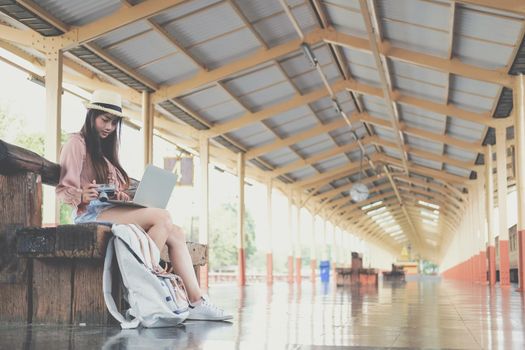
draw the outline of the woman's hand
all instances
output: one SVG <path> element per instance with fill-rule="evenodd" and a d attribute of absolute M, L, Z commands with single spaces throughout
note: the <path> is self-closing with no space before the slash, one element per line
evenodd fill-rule
<path fill-rule="evenodd" d="M 119 200 L 128 201 L 130 200 L 130 196 L 124 192 L 120 191 L 117 191 L 116 194 L 116 199 Z"/>
<path fill-rule="evenodd" d="M 84 204 L 88 204 L 90 201 L 98 199 L 99 195 L 99 194 L 96 189 L 98 185 L 94 179 L 93 182 L 83 187 L 81 195 L 81 203 Z"/>

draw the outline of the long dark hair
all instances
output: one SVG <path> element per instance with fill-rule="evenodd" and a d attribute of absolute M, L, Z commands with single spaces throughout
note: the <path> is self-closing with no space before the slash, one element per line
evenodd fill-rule
<path fill-rule="evenodd" d="M 120 163 L 118 155 L 118 150 L 120 143 L 121 128 L 122 122 L 122 118 L 118 118 L 117 127 L 110 135 L 103 139 L 99 135 L 95 126 L 95 121 L 97 117 L 107 113 L 103 111 L 95 109 L 89 109 L 86 115 L 85 122 L 81 130 L 81 134 L 85 140 L 87 153 L 95 171 L 97 183 L 106 183 L 108 179 L 108 167 L 104 157 L 119 170 L 125 181 L 125 186 L 129 186 L 129 176 L 123 168 Z"/>

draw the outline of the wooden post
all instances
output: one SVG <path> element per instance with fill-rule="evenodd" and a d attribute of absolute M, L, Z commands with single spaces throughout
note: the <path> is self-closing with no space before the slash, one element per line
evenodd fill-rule
<path fill-rule="evenodd" d="M 294 277 L 294 251 L 293 241 L 292 218 L 292 195 L 293 194 L 289 193 L 288 198 L 288 227 L 289 243 L 288 266 L 288 280 L 287 278 L 288 283 L 293 283 Z"/>
<path fill-rule="evenodd" d="M 46 75 L 45 79 L 46 97 L 46 122 L 45 145 L 45 158 L 53 162 L 57 162 L 59 155 L 61 144 L 61 109 L 62 87 L 62 61 L 63 55 L 60 50 L 55 50 L 47 53 L 45 67 Z M 57 224 L 59 221 L 59 207 L 54 188 L 45 186 L 43 195 L 44 203 L 43 221 L 47 224 Z"/>
<path fill-rule="evenodd" d="M 245 157 L 244 153 L 240 152 L 238 154 L 238 174 L 239 188 L 238 211 L 238 265 L 239 271 L 238 280 L 238 284 L 242 286 L 246 285 L 245 259 L 244 232 L 245 206 L 244 199 L 245 193 L 244 189 L 245 175 Z"/>
<path fill-rule="evenodd" d="M 0 303 L 0 322 L 31 322 L 30 313 L 32 301 L 31 287 L 32 271 L 32 266 L 27 259 L 17 258 L 16 253 L 16 238 L 14 233 L 17 228 L 28 226 L 40 226 L 42 222 L 41 204 L 42 200 L 42 189 L 40 177 L 33 173 L 23 173 L 16 175 L 8 176 L 0 175 L 0 203 L 2 203 L 0 210 L 0 293 L 2 301 Z M 3 165 L 0 160 L 0 169 L 5 169 Z M 1 160 L 1 146 L 0 148 L 0 158 Z"/>
<path fill-rule="evenodd" d="M 335 240 L 336 234 L 336 230 L 335 223 L 332 223 L 332 236 L 331 255 L 331 264 L 332 274 L 334 282 L 334 284 L 336 279 L 335 279 L 337 264 L 337 248 Z"/>
<path fill-rule="evenodd" d="M 518 244 L 518 267 L 519 291 L 525 291 L 525 77 L 521 74 L 515 77 L 515 85 L 513 91 L 513 95 L 515 119 L 515 125 L 514 129 L 516 144 L 516 151 L 515 155 L 516 167 L 516 176 L 518 204 L 518 222 L 517 226 Z"/>
<path fill-rule="evenodd" d="M 301 214 L 300 197 L 298 194 L 297 198 L 296 213 L 296 233 L 295 238 L 296 236 L 295 247 L 295 251 L 296 269 L 295 267 L 296 275 L 296 283 L 300 284 L 302 281 L 302 276 L 301 272 L 302 268 L 301 249 Z"/>
<path fill-rule="evenodd" d="M 311 216 L 312 221 L 311 224 L 311 245 L 310 249 L 311 267 L 311 282 L 314 283 L 316 282 L 316 273 L 317 257 L 316 246 L 317 248 L 316 241 L 316 231 L 315 226 L 316 222 L 314 213 Z"/>
<path fill-rule="evenodd" d="M 509 240 L 507 220 L 507 158 L 506 135 L 506 126 L 498 126 L 496 130 L 497 168 L 498 207 L 499 217 L 499 260 L 500 282 L 500 286 L 510 286 L 510 272 L 509 249 Z"/>
<path fill-rule="evenodd" d="M 478 250 L 478 271 L 479 275 L 478 279 L 481 284 L 486 284 L 487 280 L 487 271 L 485 241 L 486 241 L 485 224 L 486 223 L 484 207 L 483 185 L 484 179 L 484 175 L 478 173 L 480 180 L 477 184 L 475 190 L 475 203 L 476 201 L 475 215 L 478 219 L 476 222 L 478 233 L 478 237 L 476 246 Z"/>
<path fill-rule="evenodd" d="M 471 242 L 469 246 L 470 255 L 470 259 L 471 273 L 470 280 L 473 282 L 479 282 L 478 280 L 479 274 L 478 269 L 479 267 L 477 263 L 478 252 L 477 245 L 477 230 L 476 221 L 480 219 L 475 217 L 475 206 L 476 206 L 474 189 L 476 184 L 474 183 L 468 188 L 469 208 L 469 214 L 470 218 L 469 223 L 469 234 Z"/>
<path fill-rule="evenodd" d="M 200 151 L 201 173 L 201 199 L 200 204 L 199 227 L 199 243 L 204 244 L 208 244 L 209 238 L 209 139 L 206 137 L 201 137 L 199 141 Z M 209 283 L 209 262 L 200 268 L 197 275 L 198 276 L 201 288 L 208 289 Z"/>
<path fill-rule="evenodd" d="M 153 139 L 154 117 L 154 110 L 151 101 L 151 96 L 149 92 L 143 90 L 142 95 L 142 110 L 143 130 L 144 154 L 144 164 L 145 166 L 153 162 Z"/>
<path fill-rule="evenodd" d="M 273 284 L 273 246 L 272 241 L 273 229 L 273 225 L 272 218 L 273 220 L 272 209 L 272 181 L 270 178 L 267 184 L 266 200 L 267 202 L 267 242 L 266 265 L 266 269 L 267 273 L 266 276 L 267 284 Z"/>
<path fill-rule="evenodd" d="M 496 282 L 495 248 L 494 244 L 494 212 L 493 214 L 494 203 L 493 199 L 494 193 L 492 160 L 492 145 L 488 144 L 485 153 L 485 166 L 486 172 L 485 181 L 486 185 L 485 189 L 486 193 L 486 209 L 488 225 L 488 233 L 487 252 L 489 271 L 489 284 L 493 286 Z"/>

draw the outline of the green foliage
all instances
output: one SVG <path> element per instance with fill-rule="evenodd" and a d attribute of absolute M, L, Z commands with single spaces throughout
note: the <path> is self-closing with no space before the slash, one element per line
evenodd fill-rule
<path fill-rule="evenodd" d="M 16 145 L 30 150 L 44 157 L 44 133 L 25 133 L 23 130 L 23 119 L 10 114 L 7 108 L 0 106 L 0 138 Z M 69 205 L 61 204 L 60 209 L 60 224 L 68 224 L 72 223 L 71 215 L 72 209 Z M 63 144 L 67 139 L 67 134 L 62 133 L 61 138 Z"/>
<path fill-rule="evenodd" d="M 221 205 L 218 209 L 211 213 L 210 217 L 212 225 L 210 232 L 210 238 L 209 242 L 210 252 L 210 267 L 214 270 L 223 269 L 237 265 L 238 252 L 237 247 L 238 234 L 237 221 L 237 209 L 235 205 L 231 203 L 227 203 Z M 255 243 L 255 226 L 254 221 L 249 212 L 245 212 L 245 250 L 246 260 L 250 259 L 256 250 Z"/>
<path fill-rule="evenodd" d="M 428 275 L 433 275 L 437 274 L 438 270 L 438 265 L 430 261 L 424 260 L 423 259 L 422 266 L 423 274 Z"/>

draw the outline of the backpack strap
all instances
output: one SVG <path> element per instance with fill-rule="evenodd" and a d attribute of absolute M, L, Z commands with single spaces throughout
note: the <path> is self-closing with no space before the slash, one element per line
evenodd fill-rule
<path fill-rule="evenodd" d="M 127 329 L 136 328 L 140 325 L 140 320 L 136 318 L 132 320 L 128 320 L 119 312 L 112 294 L 112 275 L 111 271 L 114 254 L 114 243 L 115 237 L 111 237 L 107 247 L 105 259 L 104 263 L 103 276 L 103 293 L 105 302 L 108 309 L 112 316 L 118 321 L 119 321 L 122 329 Z"/>

